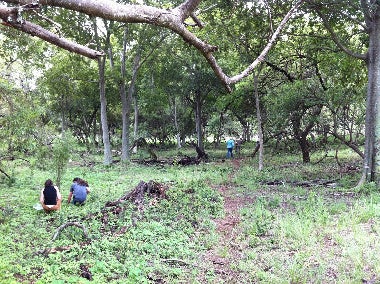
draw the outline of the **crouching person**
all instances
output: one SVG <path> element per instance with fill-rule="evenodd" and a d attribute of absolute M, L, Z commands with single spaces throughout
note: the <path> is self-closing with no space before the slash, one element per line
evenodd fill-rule
<path fill-rule="evenodd" d="M 53 185 L 53 183 L 51 179 L 49 179 L 45 181 L 44 187 L 41 191 L 40 196 L 40 202 L 45 212 L 56 211 L 54 210 L 59 210 L 61 209 L 61 205 L 62 197 L 58 187 Z"/>
<path fill-rule="evenodd" d="M 77 177 L 73 179 L 73 182 L 70 188 L 70 192 L 68 198 L 68 205 L 71 201 L 75 205 L 82 205 L 86 202 L 87 195 L 90 191 L 88 184 L 85 180 Z"/>

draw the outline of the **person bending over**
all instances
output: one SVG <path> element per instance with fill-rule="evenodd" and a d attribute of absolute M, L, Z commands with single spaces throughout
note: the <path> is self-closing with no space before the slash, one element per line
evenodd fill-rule
<path fill-rule="evenodd" d="M 46 213 L 47 212 L 56 210 L 60 210 L 61 206 L 62 197 L 58 187 L 53 185 L 53 183 L 51 179 L 49 179 L 45 181 L 44 187 L 41 191 L 40 196 L 40 202 L 42 206 Z"/>
<path fill-rule="evenodd" d="M 86 202 L 87 195 L 90 191 L 90 189 L 87 182 L 84 180 L 80 178 L 77 177 L 73 179 L 73 182 L 70 188 L 70 192 L 68 198 L 68 205 L 71 201 L 75 205 L 82 205 Z"/>

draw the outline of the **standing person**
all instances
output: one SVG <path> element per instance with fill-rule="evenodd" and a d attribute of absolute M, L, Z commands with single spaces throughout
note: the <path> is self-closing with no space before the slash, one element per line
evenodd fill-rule
<path fill-rule="evenodd" d="M 70 188 L 70 192 L 68 198 L 68 204 L 70 204 L 72 198 L 72 203 L 75 205 L 82 205 L 85 203 L 87 196 L 88 193 L 90 193 L 90 189 L 87 182 L 84 180 L 80 178 L 77 177 L 73 179 L 73 183 Z"/>
<path fill-rule="evenodd" d="M 58 187 L 54 185 L 51 179 L 49 179 L 45 181 L 44 187 L 41 191 L 40 196 L 40 202 L 42 206 L 46 213 L 47 212 L 56 210 L 60 210 L 61 207 L 62 197 Z"/>
<path fill-rule="evenodd" d="M 233 153 L 234 143 L 235 145 L 233 138 L 229 138 L 226 143 L 227 145 L 227 153 L 226 157 L 228 158 L 232 157 L 230 158 L 233 158 Z"/>

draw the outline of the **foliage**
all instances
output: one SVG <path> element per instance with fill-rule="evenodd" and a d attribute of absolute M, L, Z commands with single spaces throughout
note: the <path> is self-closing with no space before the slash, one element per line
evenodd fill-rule
<path fill-rule="evenodd" d="M 368 37 L 362 34 L 362 27 L 348 22 L 345 16 L 359 22 L 363 17 L 355 1 L 332 1 L 334 5 L 319 1 L 309 1 L 283 32 L 280 39 L 262 63 L 258 89 L 265 137 L 265 169 L 256 171 L 256 158 L 251 156 L 256 144 L 247 142 L 256 137 L 256 113 L 251 78 L 237 84 L 228 95 L 202 57 L 188 48 L 181 39 L 155 27 L 109 23 L 111 35 L 106 67 L 107 116 L 114 153 L 119 154 L 122 121 L 119 86 L 130 84 L 134 54 L 142 54 L 130 119 L 137 128 L 134 138 L 143 137 L 154 143 L 161 159 L 195 155 L 185 147 L 180 153 L 171 148 L 178 134 L 182 143 L 196 138 L 196 115 L 200 108 L 201 133 L 211 162 L 189 167 L 159 165 L 148 168 L 130 163 L 103 168 L 97 154 L 101 143 L 99 106 L 98 73 L 96 62 L 57 49 L 32 38 L 1 27 L 0 130 L 0 169 L 6 172 L 0 179 L 4 189 L 0 203 L 0 256 L 0 282 L 82 283 L 80 264 L 88 267 L 96 283 L 203 282 L 215 283 L 221 277 L 213 267 L 203 267 L 202 256 L 221 242 L 214 221 L 223 217 L 223 198 L 217 189 L 226 188 L 250 200 L 251 204 L 241 208 L 241 224 L 236 228 L 238 237 L 219 250 L 221 258 L 232 256 L 230 244 L 242 257 L 231 265 L 241 283 L 321 282 L 373 282 L 380 279 L 368 279 L 380 271 L 378 258 L 379 202 L 378 187 L 371 183 L 356 187 L 362 162 L 342 144 L 363 148 L 365 115 L 366 66 L 337 50 L 316 13 L 316 9 L 329 16 L 330 24 L 340 39 L 361 53 L 368 45 Z M 231 76 L 246 68 L 263 48 L 293 1 L 202 1 L 199 19 L 208 24 L 202 29 L 196 28 L 188 21 L 186 28 L 219 47 L 220 53 L 213 53 L 220 64 Z M 61 212 L 46 215 L 32 209 L 44 180 L 52 175 L 64 193 L 74 175 L 89 180 L 93 190 L 85 207 L 74 208 L 64 205 Z M 118 198 L 133 188 L 139 181 L 152 179 L 168 184 L 168 200 L 146 200 L 143 213 L 137 214 L 133 204 L 125 205 L 123 213 L 110 215 L 106 224 L 100 219 L 106 202 Z M 61 33 L 75 41 L 92 46 L 94 33 L 91 21 L 87 16 L 58 9 L 44 10 L 53 21 L 46 21 L 37 14 L 27 15 L 43 26 L 63 23 Z M 242 136 L 247 140 L 242 149 L 243 163 L 237 171 L 234 162 L 224 161 L 225 149 L 219 145 L 225 135 Z M 67 228 L 54 243 L 50 237 L 61 224 L 79 220 L 88 228 L 91 241 L 87 245 L 79 228 Z M 127 31 L 127 73 L 123 83 L 120 75 L 123 31 Z M 311 163 L 300 162 L 298 139 L 303 136 Z M 298 182 L 329 180 L 335 187 L 313 186 L 305 187 Z M 71 245 L 68 251 L 45 255 L 37 252 L 43 249 Z M 181 1 L 159 1 L 155 4 L 168 8 Z M 139 151 L 134 157 L 144 158 L 144 151 Z M 124 234 L 117 234 L 121 228 L 129 228 Z M 80 149 L 85 144 L 87 152 Z M 75 145 L 74 138 L 82 145 Z"/>
<path fill-rule="evenodd" d="M 75 145 L 75 141 L 70 133 L 66 132 L 61 137 L 57 137 L 47 145 L 40 147 L 37 153 L 37 167 L 44 170 L 50 169 L 55 171 L 54 178 L 58 186 L 60 187 L 61 179 L 68 166 L 68 162 L 72 153 L 72 150 Z"/>
<path fill-rule="evenodd" d="M 329 271 L 333 271 L 343 282 L 367 279 L 380 265 L 376 256 L 379 222 L 380 197 L 376 190 L 354 191 L 348 187 L 327 188 L 315 186 L 307 188 L 295 187 L 286 183 L 276 186 L 264 185 L 268 181 L 279 180 L 288 181 L 324 179 L 334 179 L 339 175 L 334 160 L 326 160 L 323 165 L 308 165 L 297 163 L 297 156 L 276 155 L 271 158 L 267 170 L 259 172 L 255 167 L 256 160 L 245 158 L 239 168 L 231 170 L 233 161 L 221 162 L 220 157 L 211 163 L 185 167 L 178 166 L 148 167 L 131 164 L 106 167 L 102 165 L 101 157 L 91 156 L 96 163 L 90 167 L 77 166 L 82 156 L 75 151 L 70 155 L 69 171 L 62 172 L 61 191 L 65 199 L 73 176 L 80 176 L 89 181 L 92 191 L 85 206 L 77 207 L 64 203 L 61 211 L 48 214 L 34 210 L 32 206 L 37 202 L 40 188 L 47 176 L 54 174 L 55 168 L 27 170 L 24 164 L 17 164 L 17 180 L 6 192 L 1 193 L 0 210 L 0 256 L 0 263 L 1 283 L 77 283 L 86 281 L 81 274 L 85 266 L 91 274 L 94 283 L 150 283 L 161 281 L 174 283 L 187 282 L 214 282 L 223 279 L 223 275 L 214 274 L 213 265 L 203 259 L 205 253 L 214 250 L 231 266 L 236 265 L 236 277 L 243 283 L 266 281 L 276 283 L 283 279 L 329 282 L 333 279 Z M 135 205 L 128 201 L 120 205 L 121 214 L 109 214 L 105 223 L 106 202 L 116 200 L 129 192 L 142 180 L 152 179 L 168 186 L 167 198 L 162 200 L 146 197 L 142 211 L 136 211 Z M 222 237 L 215 224 L 216 220 L 225 216 L 223 204 L 227 202 L 218 189 L 230 187 L 228 199 L 233 195 L 250 200 L 239 208 L 241 218 L 235 229 L 235 236 L 230 243 L 221 247 Z M 84 238 L 82 230 L 76 227 L 66 227 L 53 242 L 52 238 L 58 227 L 68 222 L 78 222 L 87 228 L 90 242 Z M 71 247 L 61 252 L 51 254 L 44 249 Z M 347 151 L 345 162 L 352 163 L 352 157 Z M 217 152 L 210 151 L 210 156 L 218 157 Z M 233 252 L 239 246 L 239 257 Z M 376 247 L 368 251 L 369 243 Z M 161 152 L 160 157 L 172 154 Z M 357 258 L 358 253 L 366 257 Z M 368 271 L 362 269 L 366 265 Z"/>

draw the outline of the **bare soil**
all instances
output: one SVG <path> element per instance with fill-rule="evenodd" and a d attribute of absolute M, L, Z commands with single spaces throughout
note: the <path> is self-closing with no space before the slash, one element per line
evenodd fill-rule
<path fill-rule="evenodd" d="M 240 221 L 241 223 L 239 210 L 253 201 L 253 199 L 245 196 L 240 196 L 235 190 L 235 185 L 231 182 L 234 175 L 239 168 L 242 160 L 238 159 L 235 159 L 231 161 L 233 168 L 229 175 L 227 184 L 216 187 L 224 199 L 224 217 L 220 218 L 214 220 L 217 228 L 217 232 L 219 236 L 219 240 L 216 245 L 206 252 L 206 253 L 203 257 L 203 261 L 206 266 L 209 267 L 209 270 L 214 272 L 216 278 L 214 283 L 239 283 L 239 278 L 242 276 L 237 272 L 236 267 L 242 258 L 242 248 L 238 245 L 239 241 L 237 239 L 241 233 L 241 229 L 239 227 Z"/>

